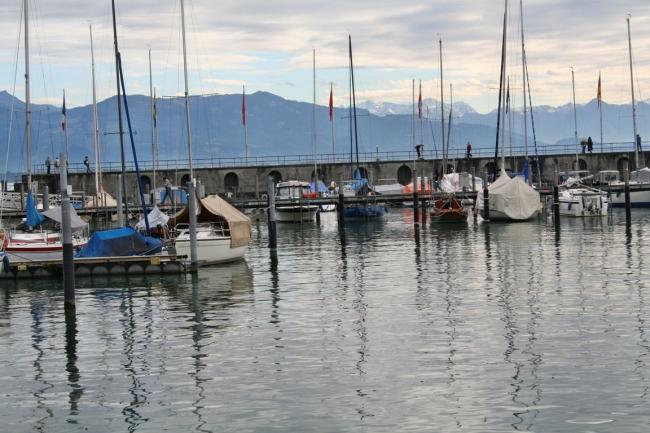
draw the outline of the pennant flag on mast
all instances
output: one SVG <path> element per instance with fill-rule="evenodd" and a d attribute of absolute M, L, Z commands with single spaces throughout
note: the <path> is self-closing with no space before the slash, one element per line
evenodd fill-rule
<path fill-rule="evenodd" d="M 420 80 L 419 87 L 418 108 L 418 118 L 421 119 L 422 119 L 422 97 L 421 82 Z"/>
<path fill-rule="evenodd" d="M 156 89 L 154 89 L 153 106 L 152 114 L 154 127 L 158 126 L 157 125 L 157 113 L 156 94 Z"/>
<path fill-rule="evenodd" d="M 242 114 L 242 123 L 245 127 L 246 123 L 246 113 L 245 90 L 245 86 L 243 86 L 242 103 L 242 110 L 241 108 Z"/>
<path fill-rule="evenodd" d="M 63 131 L 67 130 L 66 129 L 66 125 L 67 121 L 66 116 L 66 111 L 65 94 L 65 90 L 63 90 L 63 98 L 62 115 L 62 119 L 61 126 Z"/>
<path fill-rule="evenodd" d="M 509 80 L 508 78 L 507 84 L 506 103 L 505 109 L 505 113 L 508 113 L 510 109 L 510 91 L 509 84 Z"/>
<path fill-rule="evenodd" d="M 333 85 L 331 82 L 331 86 L 329 100 L 329 117 L 331 123 L 333 120 Z"/>
<path fill-rule="evenodd" d="M 597 102 L 599 107 L 601 106 L 602 102 L 601 80 L 601 75 L 599 71 L 599 75 L 597 87 Z"/>

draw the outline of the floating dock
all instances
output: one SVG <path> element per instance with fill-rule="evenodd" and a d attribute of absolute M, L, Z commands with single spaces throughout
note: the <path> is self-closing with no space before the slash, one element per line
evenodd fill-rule
<path fill-rule="evenodd" d="M 131 256 L 88 258 L 74 258 L 75 277 L 118 276 L 135 275 L 178 274 L 189 272 L 191 268 L 185 258 L 181 256 L 156 255 L 152 256 Z M 0 280 L 44 278 L 61 277 L 63 270 L 62 260 L 38 260 L 40 261 L 16 262 L 10 262 L 8 268 L 0 272 Z"/>

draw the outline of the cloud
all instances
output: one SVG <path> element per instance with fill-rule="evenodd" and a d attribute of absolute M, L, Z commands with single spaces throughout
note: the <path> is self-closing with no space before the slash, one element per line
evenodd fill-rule
<path fill-rule="evenodd" d="M 186 0 L 186 10 L 191 92 L 198 93 L 232 88 L 234 82 L 246 83 L 251 89 L 268 90 L 292 99 L 311 100 L 311 49 L 316 48 L 319 84 L 333 82 L 341 89 L 347 89 L 348 44 L 347 35 L 351 33 L 361 97 L 383 98 L 396 103 L 410 100 L 409 78 L 425 79 L 432 91 L 438 77 L 438 37 L 442 37 L 445 81 L 454 83 L 455 99 L 468 102 L 483 112 L 493 109 L 498 79 L 503 1 L 448 0 L 399 3 L 392 0 L 324 1 Z M 629 100 L 625 14 L 631 12 L 636 65 L 642 96 L 645 79 L 650 78 L 650 57 L 641 49 L 650 43 L 650 3 L 645 0 L 525 0 L 524 9 L 527 54 L 534 99 L 539 104 L 560 104 L 570 100 L 570 66 L 575 67 L 577 99 L 584 101 L 594 98 L 598 71 L 602 71 L 605 98 L 613 103 Z M 112 25 L 109 0 L 59 0 L 55 2 L 31 3 L 33 72 L 35 97 L 58 95 L 60 88 L 79 87 L 71 104 L 85 104 L 90 94 L 88 23 L 93 22 L 100 96 L 110 96 L 114 87 Z M 175 94 L 182 86 L 179 0 L 117 0 L 119 42 L 130 92 L 148 93 L 148 48 L 153 52 L 154 81 L 164 94 Z M 10 0 L 0 3 L 0 21 L 7 36 L 0 41 L 0 86 L 10 89 L 21 0 Z M 521 80 L 518 1 L 511 1 L 508 44 L 508 72 L 515 82 Z"/>

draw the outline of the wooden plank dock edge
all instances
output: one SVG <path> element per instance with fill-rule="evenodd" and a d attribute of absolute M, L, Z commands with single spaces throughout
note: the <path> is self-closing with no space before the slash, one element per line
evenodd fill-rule
<path fill-rule="evenodd" d="M 109 276 L 177 274 L 189 272 L 190 268 L 187 264 L 185 256 L 169 256 L 156 255 L 152 256 L 129 256 L 94 258 L 74 258 L 75 277 L 90 277 Z M 11 262 L 8 269 L 0 273 L 0 280 L 50 278 L 62 276 L 62 260 L 49 260 L 46 261 Z"/>

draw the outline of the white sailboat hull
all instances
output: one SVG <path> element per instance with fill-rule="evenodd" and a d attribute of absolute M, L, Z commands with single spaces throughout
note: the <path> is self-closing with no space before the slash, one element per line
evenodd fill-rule
<path fill-rule="evenodd" d="M 599 217 L 606 216 L 608 211 L 608 200 L 605 194 L 593 192 L 573 192 L 569 190 L 561 192 L 559 199 L 559 205 L 560 215 L 575 217 Z"/>
<path fill-rule="evenodd" d="M 650 207 L 650 191 L 630 191 L 630 199 L 631 207 Z M 625 207 L 625 196 L 624 192 L 619 192 L 617 193 L 612 193 L 610 196 L 610 204 L 614 207 Z"/>
<path fill-rule="evenodd" d="M 209 238 L 197 239 L 197 253 L 198 259 L 202 265 L 206 265 L 224 263 L 230 262 L 242 259 L 246 253 L 247 246 L 231 248 L 231 239 L 228 237 Z M 176 239 L 175 246 L 177 255 L 186 255 L 189 259 L 191 255 L 190 248 L 190 239 Z"/>

